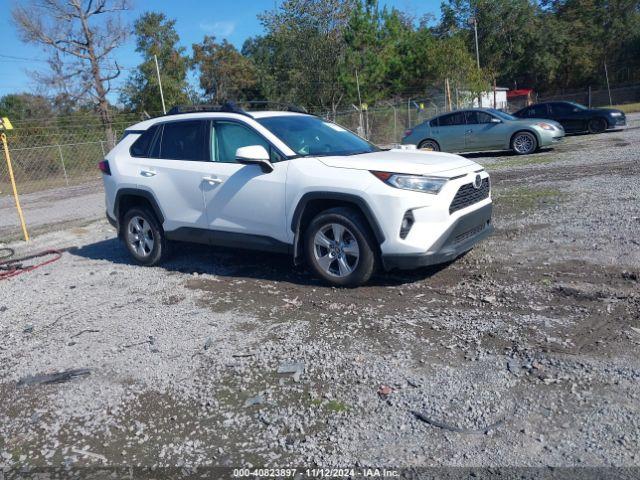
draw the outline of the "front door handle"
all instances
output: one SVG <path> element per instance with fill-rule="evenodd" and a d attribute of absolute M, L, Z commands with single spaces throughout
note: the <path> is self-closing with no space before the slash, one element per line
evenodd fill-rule
<path fill-rule="evenodd" d="M 141 170 L 140 171 L 140 175 L 146 177 L 151 177 L 156 175 L 156 172 L 152 170 L 149 170 L 143 169 Z"/>
<path fill-rule="evenodd" d="M 203 180 L 211 185 L 215 185 L 223 183 L 223 180 L 217 177 L 211 176 L 206 176 L 202 178 Z"/>
<path fill-rule="evenodd" d="M 465 135 L 468 135 L 472 133 L 473 131 L 474 130 L 470 129 L 465 131 Z"/>

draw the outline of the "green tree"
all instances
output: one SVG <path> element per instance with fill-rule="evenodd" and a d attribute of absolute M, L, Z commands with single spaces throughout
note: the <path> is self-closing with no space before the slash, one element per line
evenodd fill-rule
<path fill-rule="evenodd" d="M 244 56 L 231 44 L 227 40 L 217 43 L 214 37 L 206 35 L 202 43 L 193 45 L 193 59 L 194 65 L 199 71 L 199 83 L 204 92 L 206 100 L 219 103 L 229 100 L 255 99 L 258 95 L 257 88 L 257 76 L 256 67 L 250 59 Z"/>
<path fill-rule="evenodd" d="M 157 56 L 165 102 L 167 109 L 177 104 L 190 103 L 193 99 L 190 93 L 187 78 L 187 74 L 191 66 L 191 61 L 185 53 L 186 49 L 178 45 L 179 41 L 179 36 L 175 29 L 175 20 L 167 19 L 164 13 L 146 12 L 135 23 L 134 28 L 136 39 L 136 51 L 143 56 L 143 61 L 131 75 L 121 91 L 120 100 L 127 108 L 137 111 L 158 112 L 162 111 L 162 105 L 154 57 Z"/>
<path fill-rule="evenodd" d="M 250 54 L 260 53 L 251 57 L 261 72 L 266 72 L 267 83 L 261 82 L 261 89 L 270 93 L 272 99 L 296 102 L 316 109 L 336 111 L 344 96 L 344 90 L 339 77 L 345 55 L 344 31 L 354 4 L 354 0 L 285 0 L 280 6 L 259 16 L 265 31 L 265 35 L 246 44 L 242 50 Z"/>
<path fill-rule="evenodd" d="M 0 98 L 0 116 L 8 117 L 12 121 L 16 121 L 27 120 L 36 118 L 41 119 L 54 116 L 54 111 L 50 100 L 43 96 L 25 93 L 19 94 L 7 94 Z"/>

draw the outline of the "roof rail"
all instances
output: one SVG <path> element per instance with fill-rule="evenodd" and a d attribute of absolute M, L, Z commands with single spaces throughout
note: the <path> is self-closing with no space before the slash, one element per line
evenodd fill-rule
<path fill-rule="evenodd" d="M 172 115 L 188 113 L 205 112 L 221 112 L 234 113 L 247 116 L 253 118 L 250 114 L 241 108 L 234 102 L 228 101 L 221 105 L 209 105 L 205 104 L 197 105 L 181 105 L 175 106 L 168 111 L 166 115 Z"/>
<path fill-rule="evenodd" d="M 304 107 L 289 103 L 283 102 L 273 101 L 253 100 L 249 100 L 245 102 L 249 105 L 272 105 L 277 107 L 283 110 L 298 113 L 309 113 Z"/>

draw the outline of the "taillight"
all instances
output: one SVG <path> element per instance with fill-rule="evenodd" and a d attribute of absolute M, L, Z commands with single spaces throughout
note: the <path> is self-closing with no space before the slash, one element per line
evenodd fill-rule
<path fill-rule="evenodd" d="M 103 173 L 107 175 L 111 175 L 111 173 L 108 161 L 107 160 L 103 160 L 98 163 L 98 167 L 102 173 Z"/>
<path fill-rule="evenodd" d="M 411 129 L 407 129 L 406 131 L 405 129 L 404 136 L 406 137 L 412 134 L 413 132 L 413 130 Z"/>

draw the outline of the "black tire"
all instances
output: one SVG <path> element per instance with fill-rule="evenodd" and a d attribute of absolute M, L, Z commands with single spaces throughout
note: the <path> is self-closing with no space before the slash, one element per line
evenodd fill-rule
<path fill-rule="evenodd" d="M 122 218 L 121 230 L 123 240 L 127 249 L 135 262 L 141 265 L 150 266 L 158 265 L 165 259 L 168 253 L 168 244 L 163 230 L 155 214 L 147 208 L 143 206 L 137 206 L 129 209 Z M 149 234 L 147 238 L 151 237 L 153 241 L 153 245 L 147 253 L 146 248 L 142 247 L 142 254 L 140 248 L 136 248 L 131 240 L 134 235 L 131 228 L 134 224 L 141 225 L 136 221 L 132 222 L 133 219 L 142 219 L 148 227 Z M 142 246 L 142 241 L 137 244 Z M 138 233 L 139 238 L 141 233 Z"/>
<path fill-rule="evenodd" d="M 433 151 L 440 151 L 440 146 L 437 141 L 436 141 L 432 139 L 426 139 L 422 141 L 418 144 L 418 149 L 421 149 Z"/>
<path fill-rule="evenodd" d="M 307 227 L 304 233 L 304 250 L 307 263 L 314 273 L 328 283 L 334 286 L 347 287 L 353 287 L 361 285 L 367 282 L 375 271 L 377 261 L 376 254 L 376 245 L 373 234 L 362 215 L 354 209 L 346 207 L 338 207 L 329 209 L 318 214 Z M 315 244 L 316 235 L 324 229 L 330 229 L 333 224 L 340 224 L 346 229 L 345 237 L 357 241 L 358 253 L 357 262 L 353 262 L 353 270 L 348 274 L 341 276 L 339 271 L 334 274 L 322 267 L 318 258 L 321 254 L 322 247 Z M 341 269 L 339 261 L 336 257 L 330 267 L 334 270 Z M 353 258 L 345 257 L 346 261 L 353 261 Z"/>
<path fill-rule="evenodd" d="M 518 155 L 526 155 L 534 153 L 538 150 L 538 142 L 536 136 L 531 131 L 519 131 L 513 134 L 510 144 L 511 150 Z M 526 147 L 520 145 L 524 145 L 522 139 L 526 139 Z"/>
<path fill-rule="evenodd" d="M 589 121 L 588 126 L 588 131 L 593 134 L 603 133 L 607 128 L 608 124 L 606 119 L 602 118 L 594 118 Z"/>

